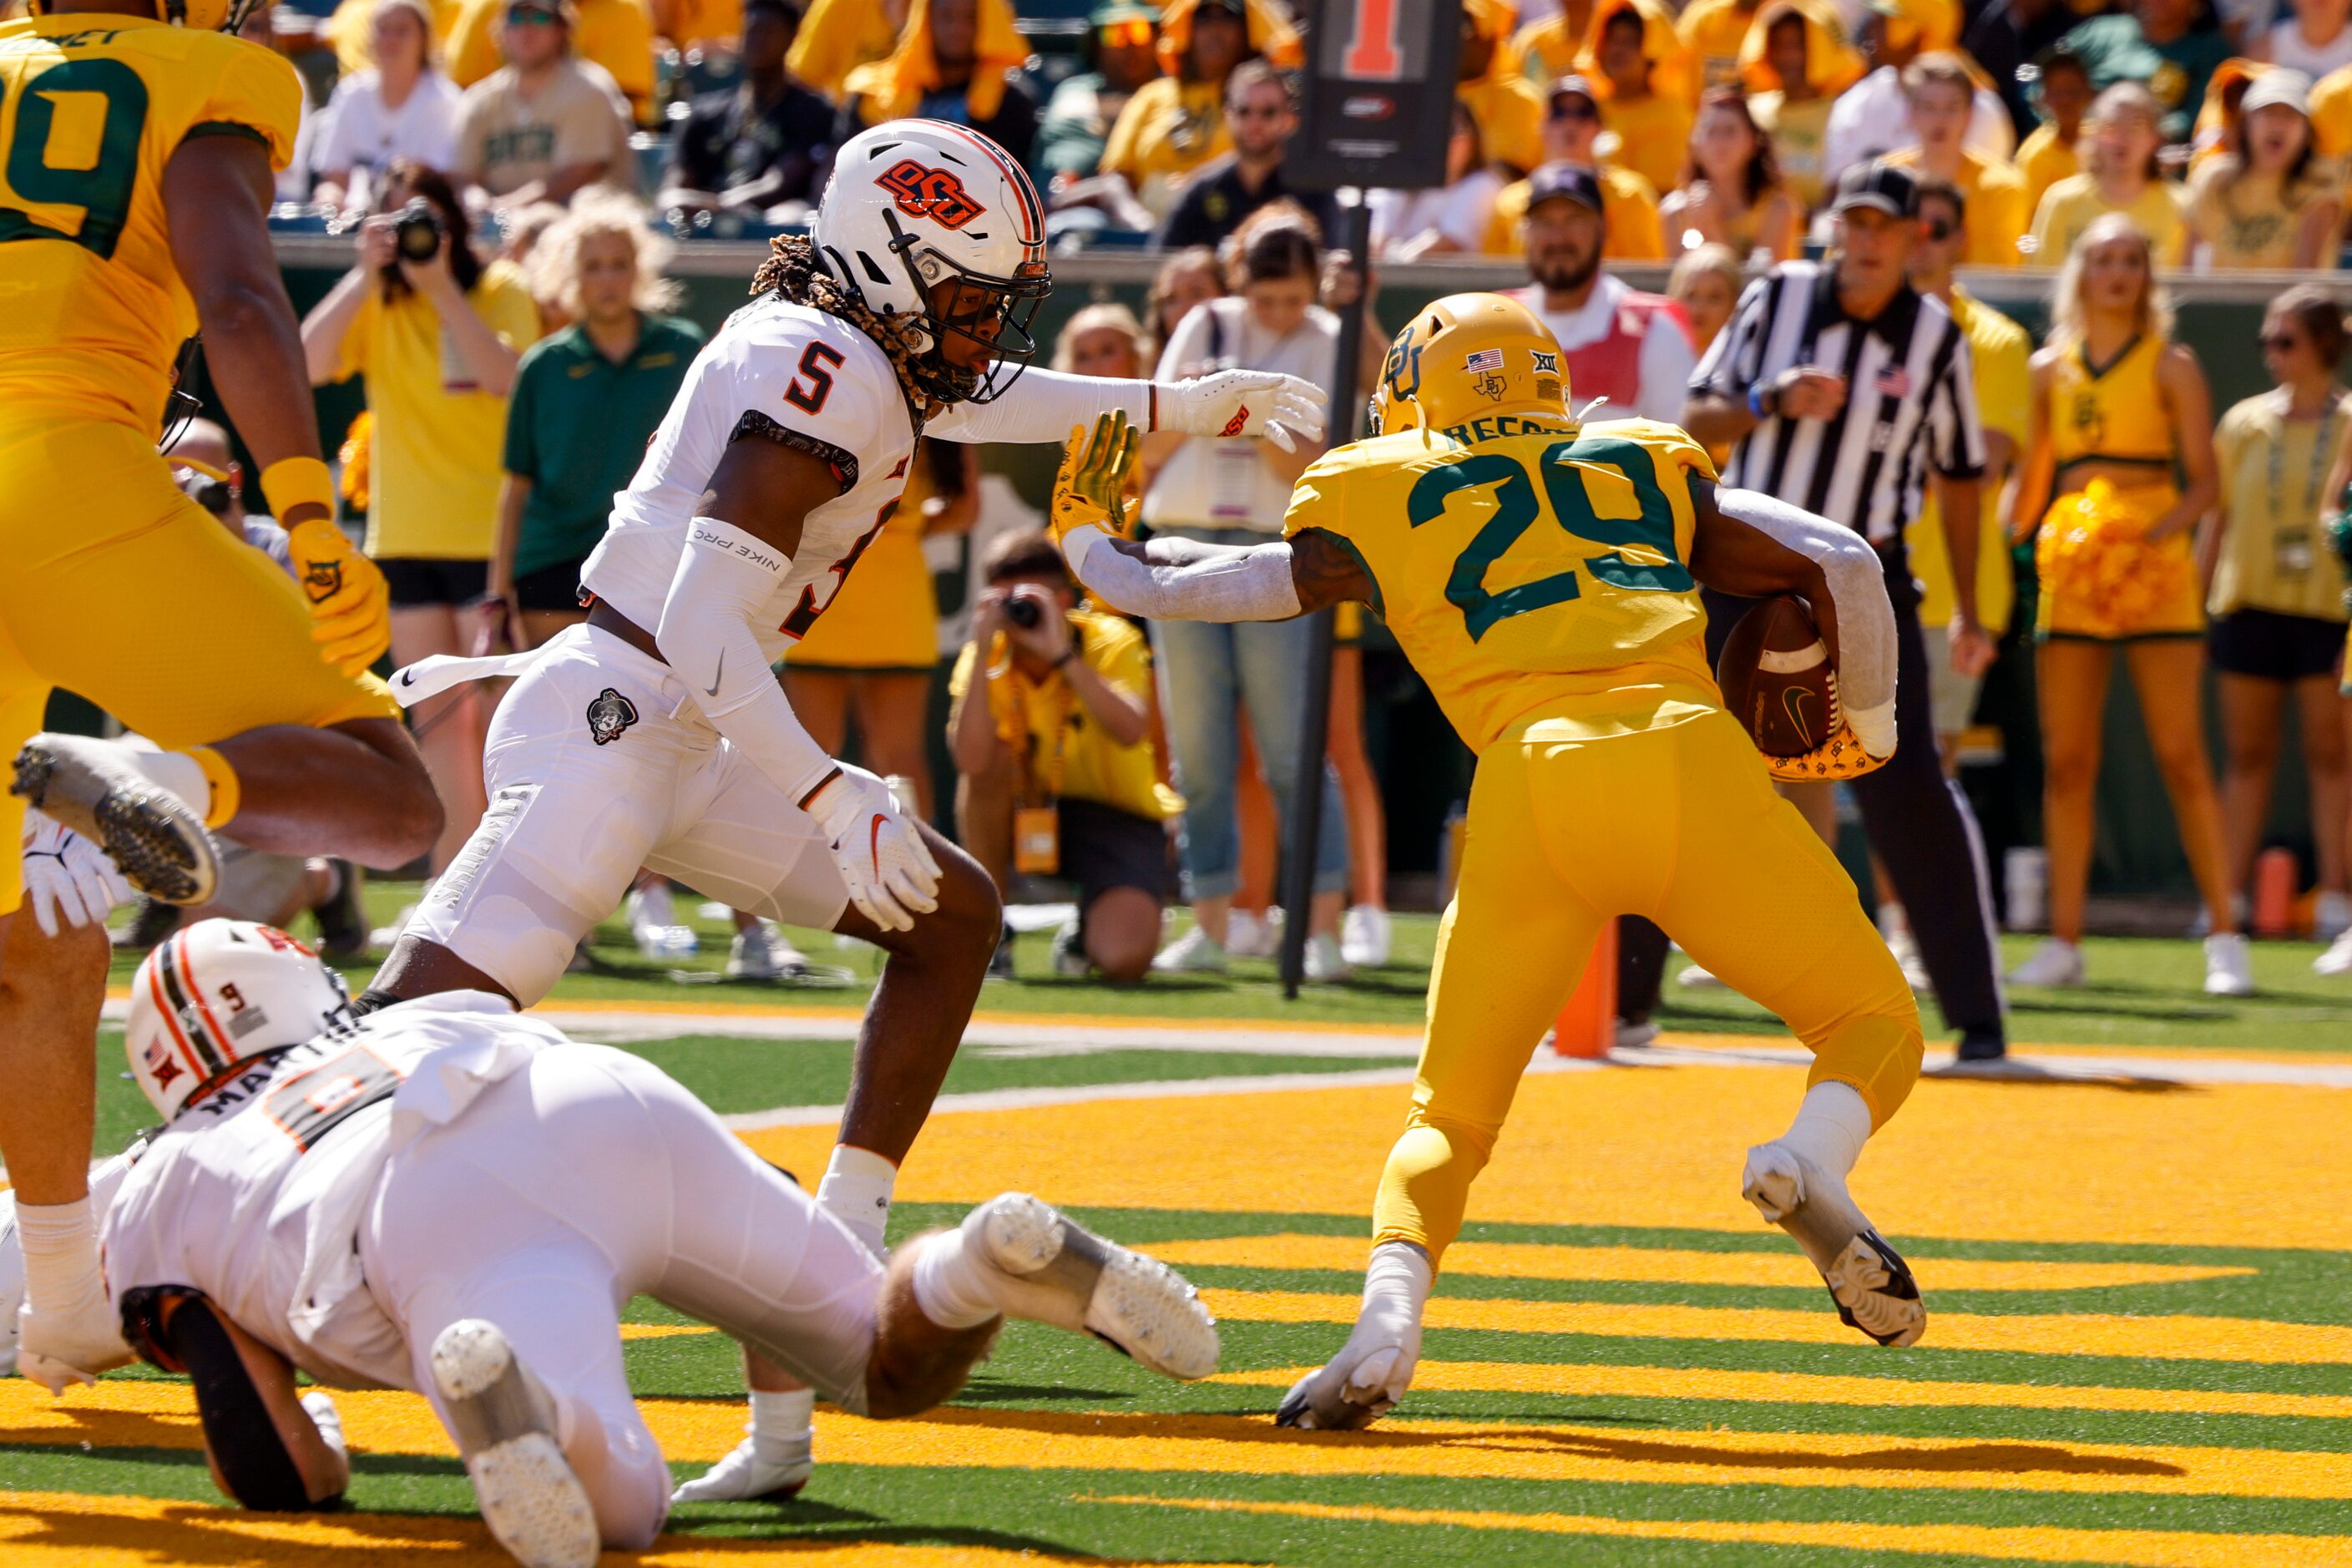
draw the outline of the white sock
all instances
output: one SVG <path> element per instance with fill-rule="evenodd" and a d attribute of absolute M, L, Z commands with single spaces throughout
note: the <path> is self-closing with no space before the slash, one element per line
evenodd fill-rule
<path fill-rule="evenodd" d="M 1433 1280 L 1433 1266 L 1428 1256 L 1415 1246 L 1391 1242 L 1375 1248 L 1370 1260 L 1359 1317 L 1350 1335 L 1349 1347 L 1364 1346 L 1367 1353 L 1349 1357 L 1345 1389 L 1391 1403 L 1402 1397 L 1418 1358 L 1423 1314 Z M 1376 1403 L 1367 1397 L 1358 1403 Z"/>
<path fill-rule="evenodd" d="M 987 1268 L 968 1247 L 962 1230 L 956 1228 L 927 1237 L 915 1262 L 912 1284 L 917 1303 L 925 1317 L 942 1329 L 960 1330 L 980 1326 L 1001 1314 Z"/>
<path fill-rule="evenodd" d="M 1433 1267 L 1430 1258 L 1421 1248 L 1403 1243 L 1391 1243 L 1375 1248 L 1368 1267 L 1359 1321 L 1378 1321 L 1390 1325 L 1419 1322 L 1433 1287 Z"/>
<path fill-rule="evenodd" d="M 86 1196 L 71 1203 L 49 1205 L 17 1205 L 16 1214 L 25 1268 L 26 1300 L 41 1310 L 70 1310 L 93 1297 L 103 1300 L 104 1292 L 89 1199 Z"/>
<path fill-rule="evenodd" d="M 836 1145 L 816 1193 L 816 1202 L 845 1223 L 878 1258 L 886 1252 L 885 1236 L 897 1171 L 895 1164 L 878 1154 L 844 1143 Z"/>
<path fill-rule="evenodd" d="M 1842 1082 L 1823 1082 L 1808 1089 L 1793 1123 L 1778 1142 L 1803 1155 L 1823 1173 L 1842 1183 L 1852 1170 L 1874 1128 L 1870 1111 L 1857 1090 Z"/>
<path fill-rule="evenodd" d="M 144 745 L 121 744 L 120 759 L 147 780 L 168 791 L 201 815 L 209 813 L 212 788 L 196 759 L 185 752 L 147 749 Z"/>
<path fill-rule="evenodd" d="M 813 1425 L 814 1393 L 812 1388 L 788 1392 L 750 1392 L 751 1419 L 747 1430 L 758 1447 L 772 1443 L 799 1443 L 807 1440 Z"/>

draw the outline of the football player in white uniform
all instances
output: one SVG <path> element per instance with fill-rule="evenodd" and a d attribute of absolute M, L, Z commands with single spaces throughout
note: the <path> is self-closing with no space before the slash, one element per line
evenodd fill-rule
<path fill-rule="evenodd" d="M 1043 205 L 1020 166 L 985 137 L 944 122 L 902 119 L 866 131 L 840 148 L 809 240 L 780 239 L 743 307 L 698 356 L 583 574 L 592 615 L 537 652 L 503 660 L 426 659 L 396 674 L 393 690 L 412 703 L 462 679 L 521 671 L 494 718 L 486 750 L 487 816 L 430 892 L 359 1005 L 461 988 L 497 991 L 529 1007 L 545 996 L 585 933 L 618 904 L 641 864 L 770 920 L 864 937 L 887 954 L 859 1040 L 839 1142 L 818 1194 L 878 1251 L 894 1178 L 946 1074 L 1002 928 L 995 889 L 977 863 L 895 805 L 879 778 L 825 755 L 797 720 L 770 668 L 818 620 L 898 501 L 919 435 L 964 441 L 1055 442 L 1107 409 L 1124 409 L 1134 426 L 1310 443 L 1322 435 L 1322 393 L 1280 374 L 1235 371 L 1172 384 L 1085 378 L 1031 368 L 1030 322 L 1049 289 Z M 740 1483 L 763 1492 L 791 1479 L 774 1468 Z"/>
<path fill-rule="evenodd" d="M 297 1389 L 296 1370 L 330 1387 L 414 1389 L 430 1399 L 463 1458 L 491 1533 L 534 1568 L 571 1568 L 652 1543 L 669 1509 L 669 1474 L 625 1378 L 617 1306 L 641 1292 L 732 1335 L 852 1412 L 881 1419 L 919 1414 L 956 1392 L 1008 1314 L 1096 1336 L 1169 1376 L 1201 1378 L 1215 1369 L 1217 1331 L 1192 1288 L 1168 1267 L 1088 1233 L 1035 1197 L 1007 1193 L 898 1249 L 887 1267 L 839 1220 L 749 1151 L 698 1100 L 639 1057 L 569 1039 L 485 992 L 453 993 L 387 1007 L 355 1022 L 339 978 L 282 931 L 214 919 L 175 935 L 146 959 L 134 981 L 125 1046 L 135 1078 L 165 1120 L 124 1175 L 101 1226 L 109 1289 L 128 1339 L 149 1362 L 193 1379 L 209 1458 L 223 1489 L 251 1508 L 303 1510 L 341 1495 L 350 1475 L 331 1400 Z"/>

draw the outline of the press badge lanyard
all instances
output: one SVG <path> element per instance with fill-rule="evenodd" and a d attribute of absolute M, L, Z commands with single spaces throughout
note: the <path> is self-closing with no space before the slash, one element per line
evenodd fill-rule
<path fill-rule="evenodd" d="M 2276 569 L 2297 575 L 2309 570 L 2315 559 L 2311 535 L 2316 521 L 2320 493 L 2336 449 L 2335 435 L 2341 413 L 2341 397 L 2332 398 L 2315 437 L 2301 504 L 2294 513 L 2299 526 L 2279 530 L 2273 544 Z M 2285 442 L 2288 422 L 2282 405 L 2280 424 L 2274 437 L 2266 443 L 2269 492 L 2273 498 L 2283 494 Z"/>
<path fill-rule="evenodd" d="M 1050 742 L 1041 742 L 1050 747 L 1042 773 L 1037 766 L 1040 738 L 1034 736 L 1024 763 L 1032 784 L 1024 803 L 1016 803 L 1013 825 L 1014 869 L 1027 875 L 1052 876 L 1059 873 L 1058 811 L 1056 804 L 1066 773 L 1067 735 L 1077 700 L 1074 689 L 1057 669 L 1051 678 L 1055 685 Z M 1027 685 L 1015 662 L 1008 673 L 1017 683 Z M 1078 630 L 1072 625 L 1073 651 L 1077 647 Z M 1025 711 L 1027 700 L 1016 691 L 1016 697 Z"/>

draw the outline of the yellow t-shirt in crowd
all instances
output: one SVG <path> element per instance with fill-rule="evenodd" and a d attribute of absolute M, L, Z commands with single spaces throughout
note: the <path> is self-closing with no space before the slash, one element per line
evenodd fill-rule
<path fill-rule="evenodd" d="M 2083 171 L 2075 147 L 2060 142 L 2055 126 L 2046 122 L 2031 132 L 2020 145 L 2014 158 L 2015 166 L 2024 177 L 2028 214 L 2037 211 L 2043 195 L 2051 186 Z"/>
<path fill-rule="evenodd" d="M 2315 150 L 2336 175 L 2340 186 L 2347 187 L 2347 199 L 2352 199 L 2352 67 L 2343 67 L 2320 79 L 2310 90 L 2308 102 Z"/>
<path fill-rule="evenodd" d="M 1603 100 L 1599 106 L 1604 128 L 1619 138 L 1612 161 L 1642 174 L 1656 191 L 1665 192 L 1677 186 L 1687 154 L 1687 146 L 1694 121 L 1692 107 L 1675 99 L 1655 93 L 1631 102 L 1615 95 Z"/>
<path fill-rule="evenodd" d="M 1118 745 L 1104 733 L 1057 672 L 1034 683 L 1021 672 L 1001 634 L 991 650 L 987 695 L 998 735 L 1058 798 L 1092 801 L 1157 821 L 1167 821 L 1183 810 L 1182 797 L 1160 780 L 1150 734 L 1130 745 Z M 1150 653 L 1140 632 L 1119 616 L 1074 609 L 1066 617 L 1079 638 L 1080 656 L 1109 687 L 1141 703 L 1154 700 Z M 977 662 L 978 646 L 967 643 L 950 678 L 950 696 L 961 701 L 970 689 Z M 1054 780 L 1055 736 L 1060 736 L 1059 781 Z"/>
<path fill-rule="evenodd" d="M 1547 92 L 1551 82 L 1573 70 L 1573 62 L 1583 43 L 1581 31 L 1571 28 L 1564 13 L 1522 26 L 1512 41 L 1512 47 L 1519 58 L 1526 75 L 1539 90 Z"/>
<path fill-rule="evenodd" d="M 1155 217 L 1163 217 L 1173 205 L 1178 185 L 1201 164 L 1232 149 L 1223 115 L 1221 89 L 1214 83 L 1189 83 L 1164 77 L 1146 83 L 1131 96 L 1109 132 L 1101 161 L 1101 172 L 1122 174 Z"/>
<path fill-rule="evenodd" d="M 2184 210 L 2185 195 L 2178 186 L 2162 180 L 2150 181 L 2137 200 L 2126 209 L 2111 208 L 2099 194 L 2093 177 L 2084 173 L 2052 184 L 2035 212 L 2031 231 L 2035 247 L 2029 259 L 2035 267 L 2060 267 L 2082 234 L 2095 220 L 2110 210 L 2125 210 L 2150 237 L 2158 265 L 2168 268 L 2185 264 L 2189 233 Z"/>
<path fill-rule="evenodd" d="M 862 553 L 813 626 L 789 649 L 786 663 L 793 668 L 900 672 L 929 669 L 938 663 L 936 591 L 924 547 L 924 503 L 935 494 L 931 450 L 919 444 L 904 491 L 890 516 Z"/>
<path fill-rule="evenodd" d="M 1826 132 L 1835 99 L 1826 96 L 1790 102 L 1779 89 L 1750 95 L 1749 109 L 1759 126 L 1772 142 L 1776 160 L 1787 185 L 1809 209 L 1823 203 Z"/>
<path fill-rule="evenodd" d="M 573 40 L 575 56 L 597 64 L 611 75 L 629 103 L 633 120 L 640 125 L 651 123 L 655 79 L 650 15 L 644 0 L 575 0 L 579 19 Z M 506 63 L 498 39 L 509 0 L 459 0 L 444 47 L 449 79 L 463 89 L 492 75 Z"/>
<path fill-rule="evenodd" d="M 1604 230 L 1601 254 L 1605 259 L 1624 261 L 1664 260 L 1666 256 L 1657 195 L 1647 181 L 1630 170 L 1610 164 L 1600 166 Z M 1484 249 L 1487 255 L 1516 258 L 1524 254 L 1525 245 L 1520 226 L 1525 217 L 1530 182 L 1523 179 L 1511 184 L 1499 193 L 1491 216 Z"/>
<path fill-rule="evenodd" d="M 469 380 L 432 303 L 412 291 L 389 303 L 373 285 L 344 339 L 335 379 L 364 374 L 373 421 L 372 488 L 366 552 L 381 558 L 488 559 L 493 542 L 508 400 L 478 390 Z M 517 268 L 496 259 L 486 268 L 467 299 L 491 329 L 517 352 L 535 342 L 541 331 L 538 308 Z"/>
<path fill-rule="evenodd" d="M 844 81 L 855 68 L 890 56 L 898 37 L 881 0 L 813 0 L 801 22 L 786 62 L 792 74 L 814 90 L 839 100 Z"/>
<path fill-rule="evenodd" d="M 2197 238 L 2206 247 L 2208 264 L 2212 270 L 2294 268 L 2297 238 L 2309 210 L 2316 205 L 2336 213 L 2342 201 L 2332 179 L 2301 184 L 2290 203 L 2277 176 L 2235 172 L 2232 160 L 2222 158 L 2199 168 L 2189 181 L 2189 213 Z M 2337 247 L 2324 246 L 2318 268 L 2332 270 L 2337 264 Z"/>
<path fill-rule="evenodd" d="M 2333 502 L 2322 493 L 2351 409 L 2341 392 L 2323 420 L 2291 420 L 2286 417 L 2287 394 L 2275 390 L 2237 403 L 2223 416 L 2215 434 L 2219 477 L 2229 524 L 2221 540 L 2207 605 L 2213 616 L 2247 607 L 2336 622 L 2345 622 L 2344 574 L 2319 531 L 2318 518 Z"/>
<path fill-rule="evenodd" d="M 742 0 L 673 0 L 667 36 L 671 43 L 682 49 L 702 43 L 720 43 L 732 47 L 740 37 L 742 26 Z"/>
<path fill-rule="evenodd" d="M 1505 163 L 1528 173 L 1543 161 L 1542 127 L 1547 107 L 1543 95 L 1524 77 L 1514 73 L 1497 75 L 1459 86 L 1456 92 L 1477 125 L 1486 159 Z"/>
<path fill-rule="evenodd" d="M 2016 242 L 2024 235 L 2031 214 L 2025 203 L 2025 177 L 2011 164 L 1988 159 L 1972 149 L 1962 149 L 1960 176 L 1954 182 L 1965 196 L 1965 249 L 1960 264 L 1985 267 L 2018 267 L 2023 262 Z M 1885 155 L 1887 163 L 1916 169 L 1921 166 L 1921 151 L 1915 145 Z"/>
<path fill-rule="evenodd" d="M 1748 0 L 1696 0 L 1679 16 L 1676 26 L 1679 37 L 1699 64 L 1702 88 L 1741 85 L 1739 68 L 1741 46 L 1761 6 Z"/>
<path fill-rule="evenodd" d="M 8 106 L 0 137 L 0 239 L 5 245 L 6 310 L 0 312 L 0 414 L 39 410 L 44 419 L 91 418 L 130 426 L 152 441 L 159 431 L 179 346 L 199 327 L 194 300 L 175 268 L 162 195 L 163 168 L 185 139 L 226 128 L 265 142 L 272 167 L 284 169 L 291 154 L 301 99 L 301 86 L 283 57 L 233 37 L 113 14 L 78 13 L 0 23 L 0 92 Z"/>
<path fill-rule="evenodd" d="M 1981 428 L 2007 435 L 2015 445 L 2015 460 L 2022 461 L 2031 419 L 2031 339 L 2020 324 L 1955 288 L 1951 313 L 1969 342 L 1973 379 Z M 1977 565 L 1977 607 L 1979 622 L 1997 639 L 2008 627 L 2014 607 L 2015 585 L 2006 531 L 2000 514 L 2000 486 L 1988 484 L 1980 489 L 1981 515 Z M 1919 616 L 1924 626 L 1941 626 L 1948 622 L 1953 607 L 1951 564 L 1944 540 L 1937 487 L 1929 485 L 1920 516 L 1906 530 L 1906 550 L 1914 575 L 1924 586 Z"/>
<path fill-rule="evenodd" d="M 1690 479 L 1715 478 L 1707 455 L 1680 428 L 1635 419 L 1580 430 L 1564 415 L 1489 416 L 1432 434 L 1414 429 L 1370 438 L 1327 453 L 1300 478 L 1285 520 L 1285 536 L 1318 528 L 1348 542 L 1373 581 L 1378 612 L 1466 743 L 1482 752 L 1521 719 L 1541 713 L 1591 737 L 1664 728 L 1721 709 L 1704 654 L 1704 611 L 1686 562 L 1696 521 Z"/>

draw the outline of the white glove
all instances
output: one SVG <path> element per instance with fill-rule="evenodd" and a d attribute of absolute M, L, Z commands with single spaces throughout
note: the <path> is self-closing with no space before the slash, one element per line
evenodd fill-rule
<path fill-rule="evenodd" d="M 853 906 L 882 931 L 911 930 L 915 915 L 936 910 L 940 869 L 915 826 L 898 809 L 883 780 L 862 769 L 842 763 L 835 776 L 817 788 L 804 805 L 829 843 Z"/>
<path fill-rule="evenodd" d="M 1286 452 L 1296 451 L 1298 438 L 1319 440 L 1325 432 L 1328 395 L 1307 381 L 1278 373 L 1234 369 L 1188 381 L 1156 383 L 1160 428 L 1192 436 L 1220 437 L 1261 437 Z"/>
<path fill-rule="evenodd" d="M 22 850 L 26 895 L 43 932 L 53 939 L 60 934 L 61 925 L 76 927 L 102 922 L 114 906 L 131 898 L 133 891 L 111 859 L 88 840 L 38 811 L 26 808 Z"/>

